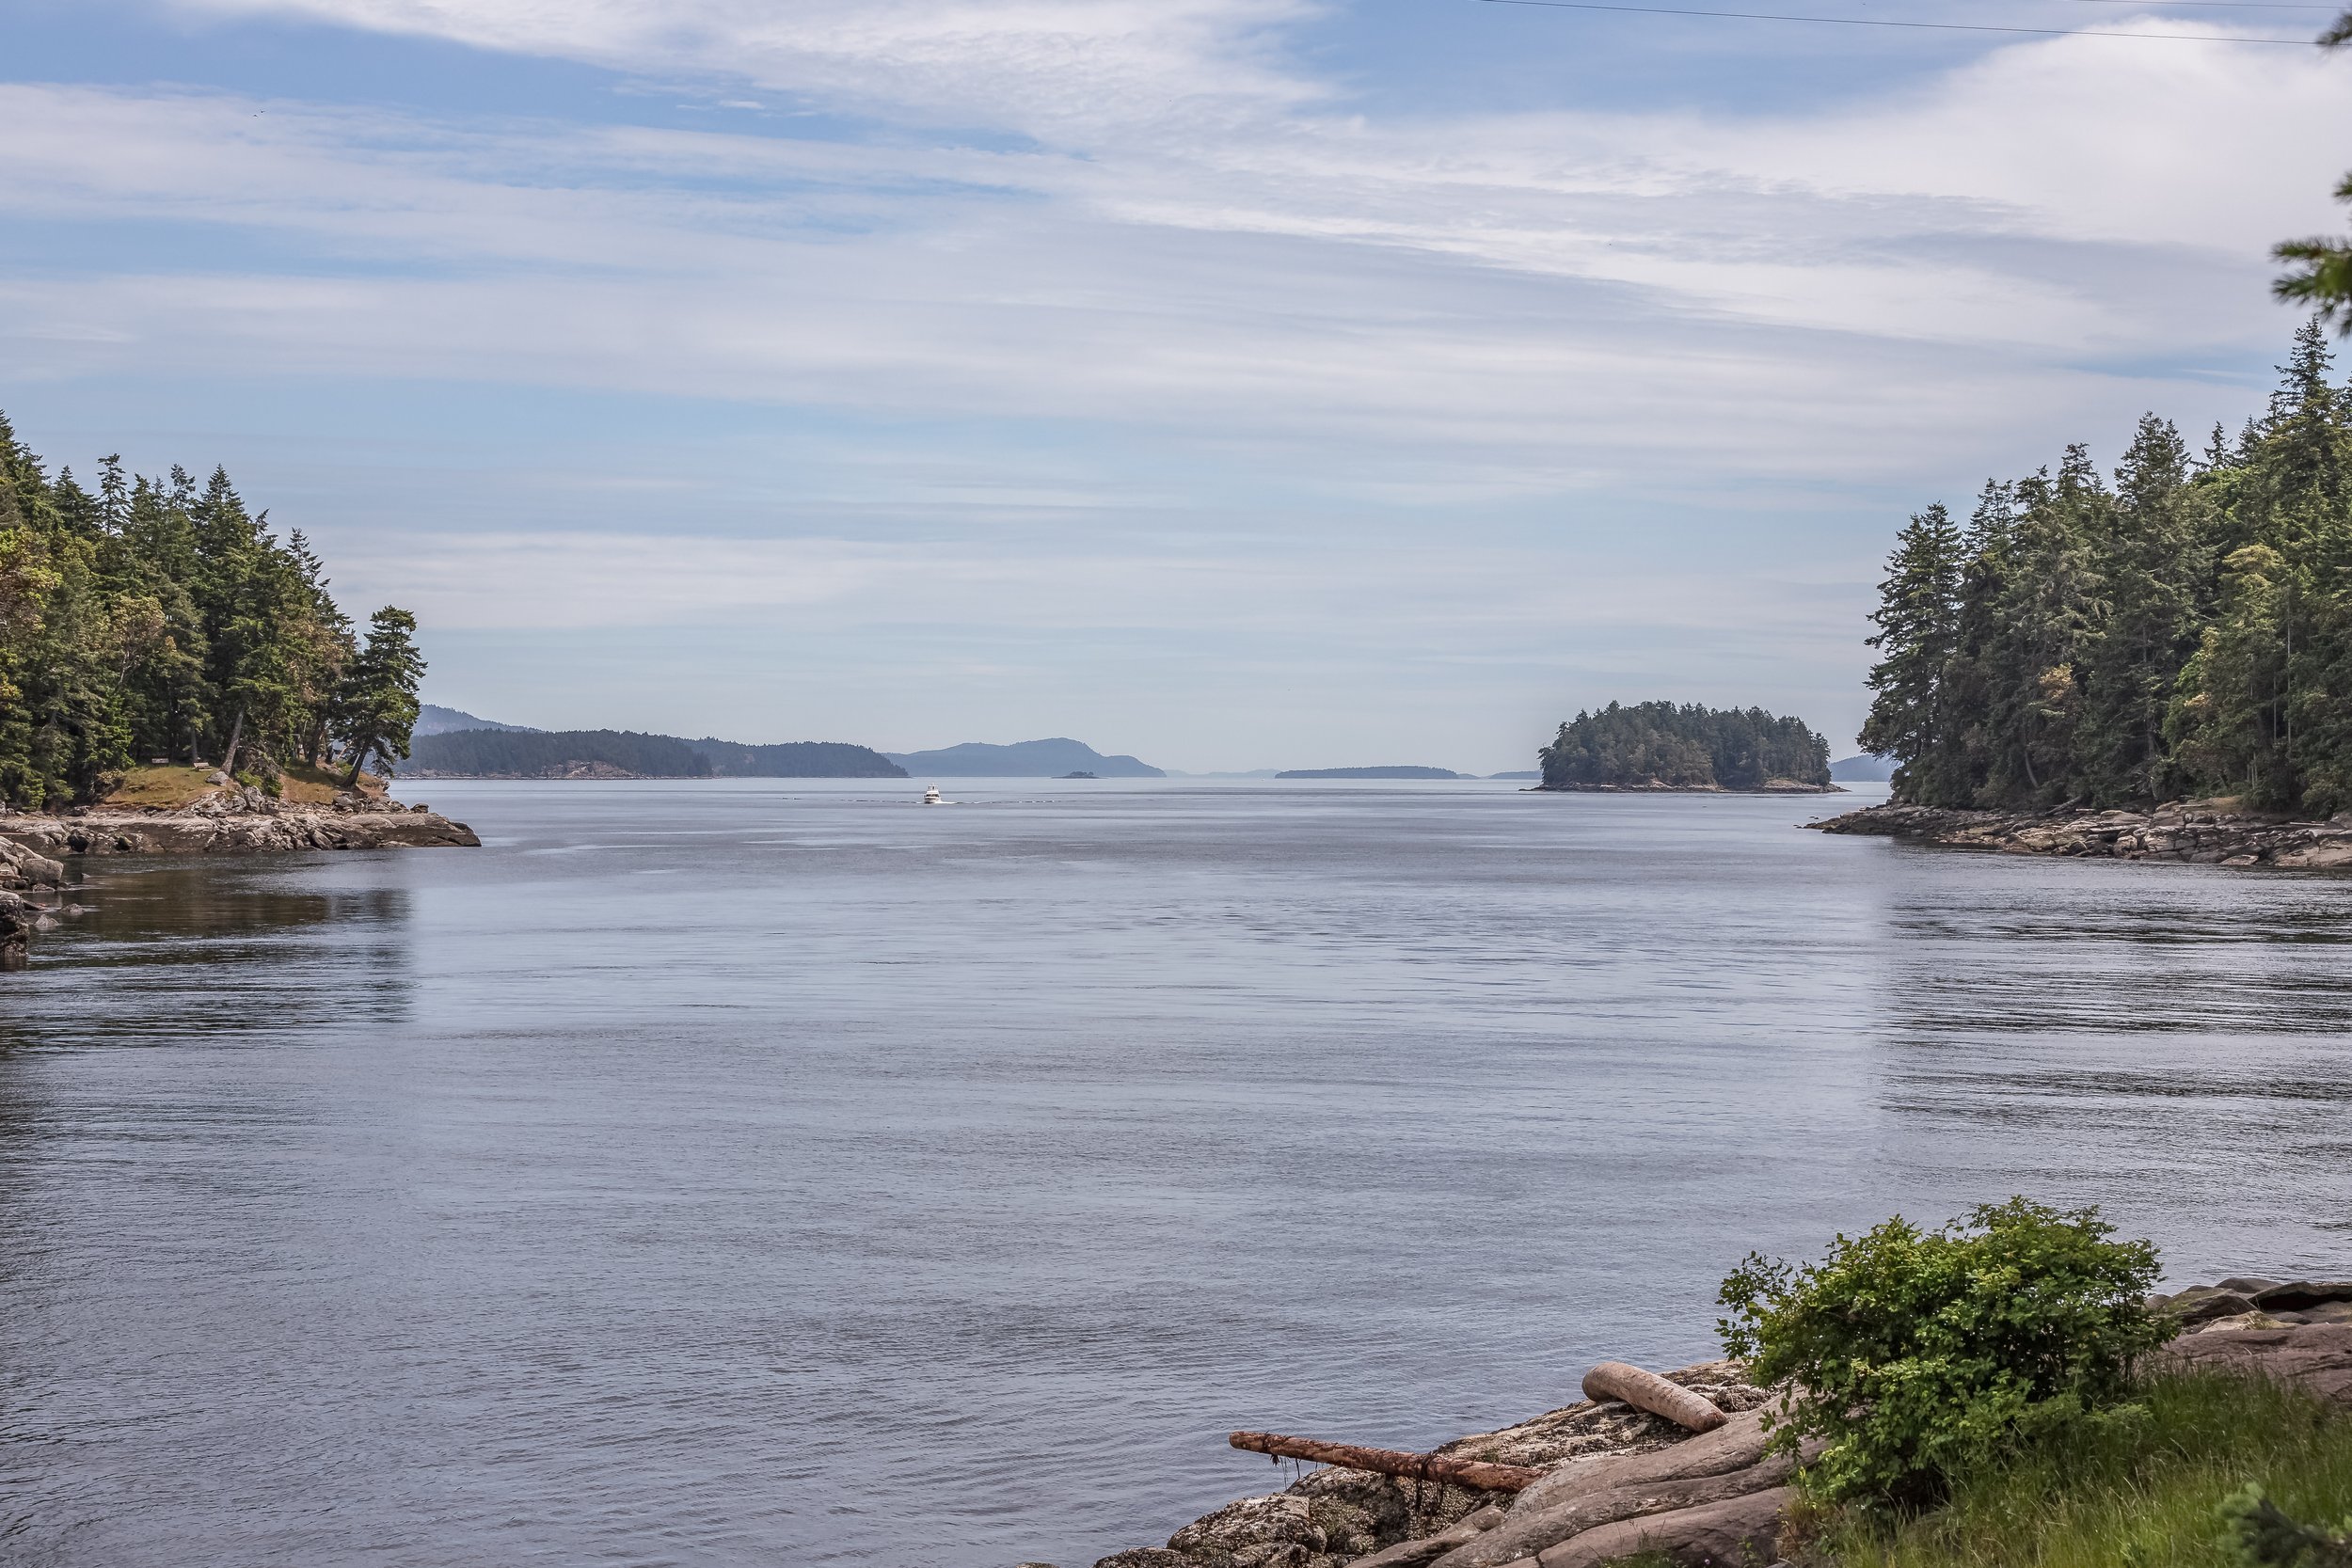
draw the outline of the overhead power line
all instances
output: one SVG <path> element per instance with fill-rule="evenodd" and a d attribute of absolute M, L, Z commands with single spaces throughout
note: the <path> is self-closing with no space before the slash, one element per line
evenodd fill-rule
<path fill-rule="evenodd" d="M 2154 33 L 2028 27 L 1880 19 L 1738 12 L 1601 3 L 1597 0 L 1481 0 L 1485 3 L 1593 11 L 1914 29 L 2059 37 L 2083 37 L 2311 47 L 2310 40 L 2268 37 Z"/>

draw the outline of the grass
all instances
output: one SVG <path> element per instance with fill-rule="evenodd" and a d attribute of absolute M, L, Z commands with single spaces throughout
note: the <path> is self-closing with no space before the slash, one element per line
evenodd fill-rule
<path fill-rule="evenodd" d="M 2217 1513 L 2223 1499 L 2249 1482 L 2259 1483 L 2272 1501 L 2302 1522 L 2337 1529 L 2352 1512 L 2352 1417 L 2297 1390 L 2258 1380 L 2204 1374 L 2163 1378 L 2148 1385 L 2141 1395 L 2142 1418 L 2117 1418 L 2027 1448 L 1960 1478 L 1945 1506 L 1913 1517 L 1891 1519 L 1852 1510 L 1817 1521 L 1805 1559 L 1832 1560 L 1840 1568 L 2239 1568 Z"/>
<path fill-rule="evenodd" d="M 132 768 L 104 800 L 109 806 L 169 810 L 185 807 L 215 790 L 208 781 L 215 768 L 170 765 Z M 279 781 L 279 798 L 294 804 L 328 805 L 343 789 L 343 772 L 296 764 L 284 768 Z M 358 792 L 373 797 L 382 797 L 386 784 L 376 776 L 362 774 Z"/>

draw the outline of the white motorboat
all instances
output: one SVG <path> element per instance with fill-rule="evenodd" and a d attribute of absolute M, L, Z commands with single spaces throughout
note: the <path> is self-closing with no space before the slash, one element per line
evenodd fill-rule
<path fill-rule="evenodd" d="M 930 786 L 925 791 L 923 800 L 924 805 L 938 805 L 946 803 L 943 800 L 940 789 L 936 786 Z"/>

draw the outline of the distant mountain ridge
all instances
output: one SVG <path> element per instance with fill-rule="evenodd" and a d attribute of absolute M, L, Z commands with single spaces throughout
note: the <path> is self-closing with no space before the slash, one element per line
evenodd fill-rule
<path fill-rule="evenodd" d="M 1886 783 L 1891 781 L 1895 759 L 1866 753 L 1832 762 L 1829 774 L 1834 782 L 1844 783 L 1868 782 L 1873 783 Z"/>
<path fill-rule="evenodd" d="M 881 753 L 909 772 L 946 777 L 1028 777 L 1059 778 L 1074 772 L 1091 773 L 1098 778 L 1158 778 L 1168 776 L 1161 770 L 1129 755 L 1105 756 L 1081 742 L 1066 737 L 1055 737 L 1007 744 L 967 743 L 935 750 L 904 753 Z"/>
<path fill-rule="evenodd" d="M 1301 780 L 1451 780 L 1472 776 L 1436 767 L 1406 765 L 1282 770 L 1274 775 L 1279 779 Z"/>
<path fill-rule="evenodd" d="M 520 733 L 539 733 L 530 726 L 516 725 L 484 719 L 457 709 L 427 703 L 420 705 L 420 716 L 412 733 L 413 736 L 421 737 L 462 731 L 476 730 Z"/>

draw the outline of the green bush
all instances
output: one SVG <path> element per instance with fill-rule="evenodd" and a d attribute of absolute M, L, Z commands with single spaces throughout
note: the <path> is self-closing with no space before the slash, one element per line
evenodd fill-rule
<path fill-rule="evenodd" d="M 1798 1269 L 1754 1254 L 1724 1281 L 1719 1299 L 1731 1314 L 1719 1323 L 1727 1354 L 1747 1361 L 1756 1383 L 1795 1386 L 1774 1438 L 1786 1449 L 1813 1435 L 1826 1445 L 1803 1476 L 1807 1492 L 1825 1502 L 1931 1503 L 1943 1496 L 1953 1475 L 2016 1439 L 2041 1437 L 2074 1423 L 2129 1421 L 2141 1413 L 2125 1404 L 2132 1360 L 2169 1337 L 2142 1302 L 2158 1273 L 2156 1250 L 2149 1242 L 2116 1242 L 2095 1209 L 2065 1212 L 2016 1197 L 1931 1231 L 1894 1217 L 1856 1240 L 1838 1235 L 1825 1260 Z"/>

